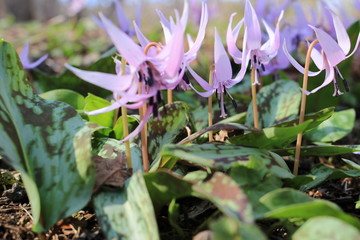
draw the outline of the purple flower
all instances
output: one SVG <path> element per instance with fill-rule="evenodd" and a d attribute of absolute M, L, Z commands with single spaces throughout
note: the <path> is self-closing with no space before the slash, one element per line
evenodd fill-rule
<path fill-rule="evenodd" d="M 197 24 L 201 23 L 202 15 L 203 15 L 202 6 L 205 2 L 209 7 L 209 14 L 208 12 L 209 17 L 213 17 L 218 14 L 219 4 L 218 5 L 218 0 L 212 0 L 210 4 L 208 0 L 203 0 L 201 5 L 197 3 L 200 1 L 196 0 L 190 0 L 190 4 L 191 20 L 196 24 Z"/>
<path fill-rule="evenodd" d="M 359 45 L 360 39 L 360 33 L 358 36 L 354 50 L 349 54 L 351 46 L 350 39 L 343 24 L 337 15 L 332 12 L 331 11 L 336 36 L 337 38 L 337 42 L 327 33 L 321 29 L 315 27 L 311 25 L 309 25 L 314 31 L 317 39 L 321 48 L 321 52 L 314 48 L 312 51 L 311 56 L 312 59 L 319 70 L 318 72 L 313 72 L 309 71 L 308 75 L 313 76 L 317 75 L 325 69 L 326 74 L 324 82 L 318 87 L 309 92 L 304 90 L 306 94 L 309 94 L 317 92 L 320 89 L 333 82 L 335 90 L 334 93 L 334 97 L 342 94 L 338 86 L 337 80 L 340 78 L 343 80 L 346 90 L 348 91 L 347 84 L 345 80 L 342 76 L 337 66 L 339 63 L 353 55 L 357 49 Z M 298 70 L 304 74 L 304 69 L 290 54 L 287 49 L 286 44 L 284 44 L 284 51 L 292 65 Z"/>
<path fill-rule="evenodd" d="M 236 103 L 230 94 L 226 89 L 230 87 L 229 83 L 233 81 L 237 81 L 237 79 L 232 79 L 232 71 L 231 64 L 229 58 L 221 41 L 221 39 L 216 29 L 215 30 L 214 55 L 214 70 L 212 71 L 213 77 L 213 82 L 211 86 L 207 81 L 202 78 L 189 66 L 188 67 L 190 73 L 199 84 L 206 92 L 200 92 L 195 89 L 190 83 L 190 85 L 194 90 L 195 92 L 204 97 L 209 97 L 215 92 L 217 93 L 221 109 L 221 113 L 220 117 L 225 118 L 227 115 L 226 110 L 224 104 L 224 93 L 228 95 L 232 100 L 233 103 L 236 107 Z"/>
<path fill-rule="evenodd" d="M 251 66 L 256 69 L 255 79 L 254 84 L 259 84 L 258 79 L 258 75 L 261 71 L 265 71 L 265 65 L 269 63 L 272 58 L 276 56 L 278 50 L 280 45 L 280 41 L 279 24 L 283 15 L 283 10 L 280 15 L 274 32 L 269 25 L 264 20 L 263 22 L 269 38 L 265 43 L 261 44 L 262 36 L 260 25 L 256 13 L 249 0 L 246 0 L 245 15 L 243 19 L 238 23 L 234 29 L 231 28 L 233 18 L 235 14 L 231 14 L 227 32 L 227 39 L 228 51 L 236 63 L 242 63 L 240 71 L 235 79 L 229 84 L 232 86 L 241 81 L 246 71 L 250 59 L 251 62 Z M 243 53 L 238 49 L 235 43 L 243 22 L 245 26 L 245 31 L 243 39 Z"/>
<path fill-rule="evenodd" d="M 117 74 L 113 74 L 85 71 L 66 65 L 67 68 L 86 81 L 112 91 L 115 101 L 110 106 L 87 113 L 93 115 L 110 111 L 123 106 L 133 109 L 137 109 L 147 102 L 149 103 L 146 114 L 137 128 L 122 141 L 124 141 L 138 134 L 149 118 L 152 111 L 156 117 L 159 104 L 162 103 L 161 90 L 170 89 L 174 89 L 179 83 L 184 72 L 181 68 L 184 57 L 184 28 L 178 16 L 171 29 L 172 31 L 165 46 L 158 43 L 149 43 L 145 46 L 140 46 L 131 39 L 126 33 L 115 26 L 111 21 L 101 14 L 100 17 L 107 33 L 118 51 L 120 56 L 125 59 L 128 64 L 127 69 L 124 75 L 120 72 L 118 60 L 115 60 Z M 146 38 L 139 31 L 141 44 L 146 44 Z M 140 87 L 141 93 L 138 92 Z"/>
<path fill-rule="evenodd" d="M 48 54 L 45 55 L 40 58 L 34 62 L 31 62 L 29 56 L 29 47 L 30 45 L 28 41 L 26 44 L 19 55 L 19 57 L 24 69 L 31 69 L 36 67 L 46 60 L 46 59 L 48 56 Z"/>
<path fill-rule="evenodd" d="M 115 10 L 117 18 L 118 25 L 120 26 L 121 30 L 130 36 L 134 36 L 135 35 L 135 31 L 131 25 L 130 21 L 129 20 L 126 16 L 125 12 L 122 6 L 118 0 L 116 0 L 115 3 Z M 142 1 L 140 1 L 136 6 L 136 11 L 135 24 L 140 27 L 142 8 Z M 106 28 L 103 23 L 98 17 L 92 15 L 92 19 L 96 22 L 98 26 L 104 30 L 106 30 Z"/>

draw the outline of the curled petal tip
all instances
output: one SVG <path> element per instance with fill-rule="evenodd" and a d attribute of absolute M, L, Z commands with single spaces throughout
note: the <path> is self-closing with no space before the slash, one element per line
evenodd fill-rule
<path fill-rule="evenodd" d="M 303 92 L 301 93 L 303 93 L 307 95 L 310 95 L 312 93 L 302 88 L 299 89 Z"/>

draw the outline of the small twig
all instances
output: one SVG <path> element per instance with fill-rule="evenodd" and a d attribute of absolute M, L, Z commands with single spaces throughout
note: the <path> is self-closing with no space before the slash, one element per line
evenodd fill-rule
<path fill-rule="evenodd" d="M 169 89 L 167 91 L 167 96 L 168 104 L 171 104 L 173 101 L 173 96 L 172 91 L 173 90 Z"/>
<path fill-rule="evenodd" d="M 306 104 L 306 96 L 305 91 L 307 90 L 308 80 L 308 74 L 310 63 L 312 50 L 317 43 L 320 41 L 316 40 L 311 43 L 307 52 L 305 63 L 305 67 L 303 81 L 303 90 L 302 95 L 300 112 L 299 121 L 299 125 L 303 123 L 304 121 L 305 112 Z M 293 173 L 295 176 L 298 175 L 298 170 L 300 162 L 300 153 L 302 140 L 303 132 L 300 132 L 297 136 L 297 138 L 295 156 L 294 166 Z"/>

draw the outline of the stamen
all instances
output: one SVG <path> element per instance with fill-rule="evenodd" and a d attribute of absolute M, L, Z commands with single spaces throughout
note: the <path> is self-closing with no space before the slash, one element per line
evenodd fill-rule
<path fill-rule="evenodd" d="M 265 67 L 264 64 L 261 63 L 261 67 L 263 72 L 265 71 Z"/>
<path fill-rule="evenodd" d="M 237 110 L 237 104 L 235 100 L 233 99 L 232 98 L 232 103 L 235 110 Z"/>
<path fill-rule="evenodd" d="M 350 91 L 350 89 L 346 79 L 344 78 L 342 78 L 342 81 L 345 88 L 345 91 L 348 92 Z"/>
<path fill-rule="evenodd" d="M 186 71 L 185 74 L 183 76 L 183 80 L 184 80 L 186 84 L 190 84 L 190 80 L 188 75 Z"/>
<path fill-rule="evenodd" d="M 154 97 L 151 97 L 149 101 L 149 105 L 152 106 L 154 103 Z"/>
<path fill-rule="evenodd" d="M 343 94 L 340 90 L 338 84 L 337 79 L 334 79 L 333 84 L 334 82 L 334 92 L 333 96 L 338 96 Z"/>
<path fill-rule="evenodd" d="M 344 78 L 340 72 L 341 71 L 337 68 L 339 67 L 335 67 L 335 73 L 336 77 L 335 75 L 336 78 L 340 77 L 341 78 L 346 92 L 349 92 L 350 88 L 349 90 L 349 86 L 345 78 Z"/>
<path fill-rule="evenodd" d="M 257 63 L 257 59 L 256 55 L 253 56 L 254 62 L 256 65 Z"/>
<path fill-rule="evenodd" d="M 156 103 L 154 103 L 153 112 L 153 116 L 157 118 L 159 115 L 158 108 L 158 104 Z"/>
<path fill-rule="evenodd" d="M 149 76 L 146 80 L 147 80 L 146 83 L 147 85 L 151 87 L 152 85 L 153 87 L 154 82 L 153 75 L 152 71 L 150 67 L 147 68 Z"/>
<path fill-rule="evenodd" d="M 139 82 L 142 82 L 143 80 L 143 75 L 140 71 L 138 74 L 139 74 Z"/>

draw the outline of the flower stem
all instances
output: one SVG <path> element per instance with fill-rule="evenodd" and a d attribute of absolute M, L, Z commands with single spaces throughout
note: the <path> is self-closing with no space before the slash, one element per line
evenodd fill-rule
<path fill-rule="evenodd" d="M 173 90 L 169 89 L 168 88 L 167 93 L 168 104 L 171 104 L 173 102 L 173 98 L 172 91 Z"/>
<path fill-rule="evenodd" d="M 141 140 L 142 146 L 141 148 L 142 152 L 142 156 L 144 172 L 148 172 L 149 170 L 149 161 L 148 157 L 147 138 L 147 124 L 146 122 L 142 130 L 141 131 Z M 146 112 L 146 103 L 144 103 L 144 105 L 139 109 L 140 121 L 143 119 Z M 139 87 L 139 93 L 143 92 L 142 91 L 142 85 L 140 82 Z"/>
<path fill-rule="evenodd" d="M 256 85 L 254 84 L 255 82 L 255 71 L 256 71 L 255 67 L 253 67 L 251 73 L 251 83 L 252 100 L 253 109 L 254 125 L 255 128 L 259 128 L 258 111 L 257 101 L 256 96 Z"/>
<path fill-rule="evenodd" d="M 212 100 L 212 96 L 211 94 L 208 98 L 208 123 L 209 127 L 213 125 L 213 117 Z M 213 72 L 214 66 L 212 66 L 209 75 L 209 85 L 213 86 Z M 213 140 L 213 132 L 211 131 L 209 131 L 209 142 L 212 142 Z"/>
<path fill-rule="evenodd" d="M 305 112 L 306 104 L 306 96 L 307 96 L 304 91 L 308 90 L 307 89 L 308 81 L 308 74 L 310 63 L 312 50 L 317 43 L 320 41 L 316 40 L 311 43 L 307 52 L 305 63 L 305 67 L 303 81 L 303 85 L 302 89 L 303 89 L 302 95 L 300 112 L 299 121 L 299 125 L 303 123 L 304 121 Z M 300 153 L 302 141 L 303 132 L 300 132 L 297 136 L 297 138 L 295 156 L 294 166 L 293 173 L 295 176 L 298 175 L 298 170 L 300 162 Z"/>

